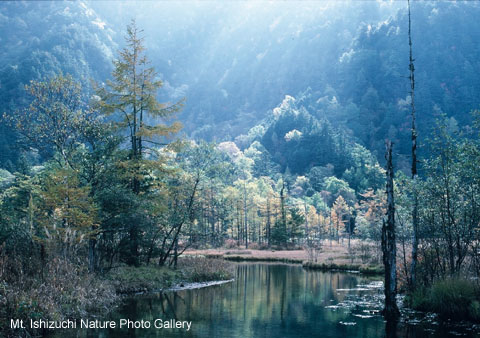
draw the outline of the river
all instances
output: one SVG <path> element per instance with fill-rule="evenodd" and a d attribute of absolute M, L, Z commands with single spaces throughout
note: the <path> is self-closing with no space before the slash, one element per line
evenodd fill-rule
<path fill-rule="evenodd" d="M 235 280 L 225 284 L 198 289 L 192 289 L 145 295 L 138 295 L 128 299 L 116 310 L 108 315 L 108 319 L 120 325 L 120 320 L 143 321 L 143 325 L 149 322 L 150 328 L 139 328 L 93 329 L 64 330 L 56 332 L 55 337 L 199 337 L 212 338 L 236 337 L 240 338 L 259 337 L 287 338 L 292 337 L 423 337 L 480 337 L 477 330 L 472 325 L 443 323 L 430 314 L 406 313 L 400 323 L 395 327 L 387 327 L 379 312 L 382 306 L 382 283 L 379 277 L 368 277 L 353 273 L 312 271 L 303 269 L 300 265 L 276 264 L 240 264 L 236 266 L 237 271 Z M 184 329 L 154 328 L 155 324 L 164 326 L 166 321 L 170 324 L 184 325 Z M 186 323 L 191 323 L 188 332 Z"/>

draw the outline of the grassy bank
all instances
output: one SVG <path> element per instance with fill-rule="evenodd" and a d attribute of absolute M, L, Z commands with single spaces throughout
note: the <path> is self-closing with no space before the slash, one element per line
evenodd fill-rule
<path fill-rule="evenodd" d="M 165 267 L 159 267 L 154 265 L 137 267 L 123 266 L 112 270 L 107 273 L 104 278 L 113 286 L 118 294 L 130 294 L 134 293 L 158 291 L 179 283 L 202 282 L 232 279 L 234 273 L 232 264 L 219 259 L 209 259 L 202 257 L 193 257 L 192 256 L 179 258 L 177 269 Z"/>
<path fill-rule="evenodd" d="M 141 292 L 159 291 L 177 284 L 223 280 L 233 279 L 234 273 L 232 264 L 223 260 L 194 257 L 179 258 L 177 269 L 152 265 L 136 267 L 124 266 L 115 268 L 102 275 L 89 274 L 84 267 L 71 264 L 64 261 L 54 261 L 47 266 L 42 277 L 38 276 L 19 276 L 16 282 L 5 280 L 0 280 L 0 336 L 37 336 L 45 334 L 43 330 L 31 331 L 10 330 L 10 319 L 20 319 L 27 322 L 31 319 L 57 320 L 86 318 L 96 315 L 104 315 L 118 304 L 123 295 Z"/>
<path fill-rule="evenodd" d="M 407 305 L 416 310 L 434 312 L 438 314 L 443 319 L 468 320 L 480 322 L 480 288 L 477 281 L 459 278 L 451 278 L 435 282 L 431 287 L 425 288 L 419 288 L 406 296 Z"/>

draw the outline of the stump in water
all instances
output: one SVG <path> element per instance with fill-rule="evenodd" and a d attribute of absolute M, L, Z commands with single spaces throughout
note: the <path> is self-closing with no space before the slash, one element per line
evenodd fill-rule
<path fill-rule="evenodd" d="M 396 264 L 396 250 L 395 227 L 395 217 L 394 219 L 395 209 L 393 183 L 394 174 L 392 160 L 392 143 L 388 140 L 386 143 L 386 154 L 387 168 L 386 172 L 387 180 L 386 186 L 387 200 L 387 220 L 383 219 L 382 234 L 382 243 L 383 261 L 385 269 L 385 307 L 382 313 L 387 320 L 397 319 L 399 316 L 399 312 L 396 300 L 397 289 Z"/>

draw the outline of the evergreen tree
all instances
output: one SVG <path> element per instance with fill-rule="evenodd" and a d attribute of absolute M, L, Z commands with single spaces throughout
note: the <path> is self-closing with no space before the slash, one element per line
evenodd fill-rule
<path fill-rule="evenodd" d="M 301 226 L 306 223 L 305 222 L 305 218 L 297 207 L 296 207 L 289 210 L 290 216 L 288 223 L 290 239 L 293 243 L 297 239 L 302 237 L 303 233 Z"/>

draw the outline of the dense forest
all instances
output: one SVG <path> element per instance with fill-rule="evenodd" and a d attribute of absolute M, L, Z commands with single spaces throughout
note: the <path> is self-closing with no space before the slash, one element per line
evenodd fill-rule
<path fill-rule="evenodd" d="M 0 284 L 0 319 L 33 317 L 36 313 L 49 318 L 68 318 L 81 315 L 114 293 L 100 278 L 121 266 L 140 268 L 150 266 L 176 268 L 184 252 L 216 248 L 264 250 L 304 250 L 312 266 L 334 262 L 321 262 L 321 255 L 335 244 L 345 247 L 348 258 L 370 266 L 387 265 L 385 252 L 393 253 L 394 289 L 407 293 L 406 304 L 416 309 L 442 312 L 442 316 L 480 320 L 480 294 L 476 279 L 480 274 L 479 237 L 480 201 L 480 114 L 479 47 L 479 2 L 413 2 L 411 9 L 403 2 L 290 2 L 177 3 L 173 2 L 127 2 L 120 4 L 89 2 L 0 2 L 0 40 L 5 47 L 0 53 Z M 46 295 L 72 286 L 77 291 L 62 299 Z M 390 227 L 394 232 L 393 247 L 388 245 Z M 446 307 L 447 298 L 458 306 Z"/>

